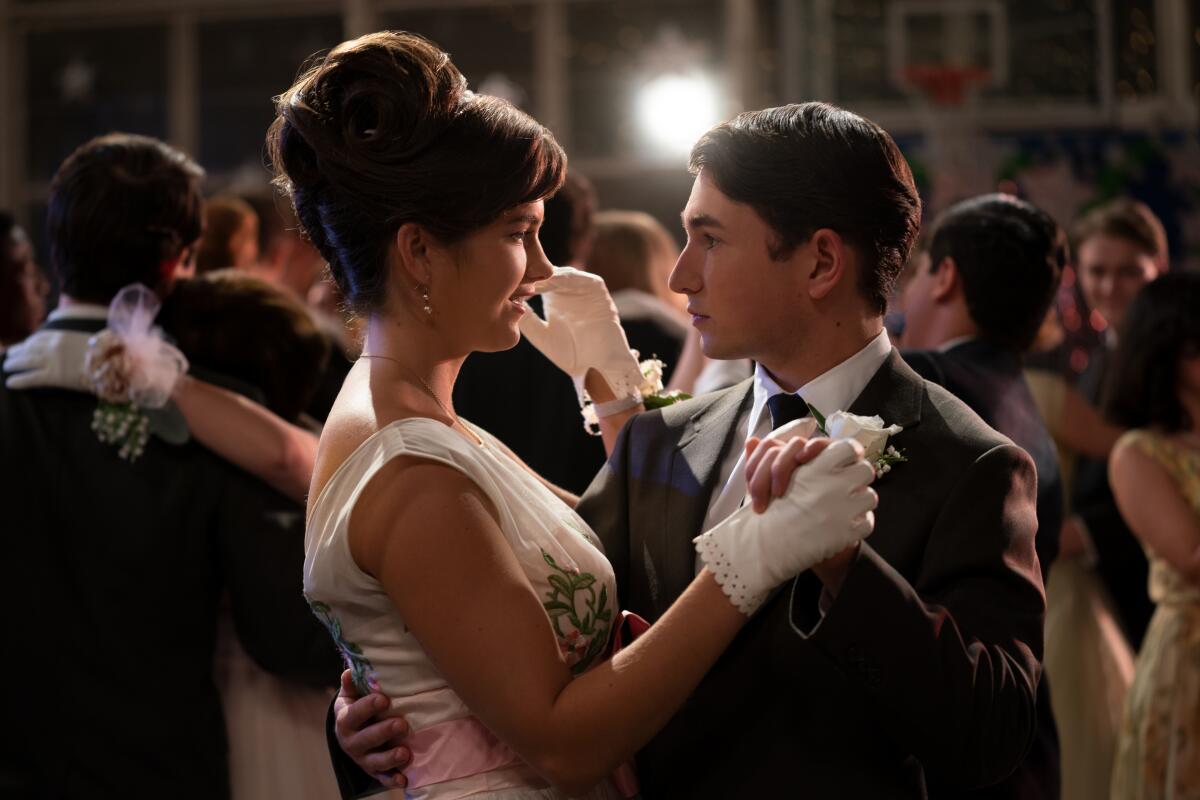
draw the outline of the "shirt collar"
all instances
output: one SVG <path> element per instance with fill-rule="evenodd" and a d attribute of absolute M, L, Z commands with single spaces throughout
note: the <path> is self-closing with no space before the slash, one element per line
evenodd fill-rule
<path fill-rule="evenodd" d="M 802 386 L 796 393 L 812 406 L 824 415 L 847 410 L 886 360 L 893 348 L 886 330 L 882 330 L 867 345 L 855 354 Z M 754 435 L 762 421 L 767 401 L 772 395 L 786 393 L 760 364 L 756 364 L 754 379 L 754 398 L 750 419 L 749 434 Z"/>
<path fill-rule="evenodd" d="M 69 319 L 107 319 L 109 310 L 107 306 L 85 303 L 76 303 L 68 306 L 57 308 L 50 312 L 47 318 L 48 321 L 53 321 Z"/>

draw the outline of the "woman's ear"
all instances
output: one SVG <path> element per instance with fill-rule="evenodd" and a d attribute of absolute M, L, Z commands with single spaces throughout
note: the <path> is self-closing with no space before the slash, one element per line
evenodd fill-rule
<path fill-rule="evenodd" d="M 416 223 L 403 223 L 395 234 L 397 263 L 405 283 L 416 285 L 428 286 L 432 275 L 432 255 L 431 248 L 433 244 L 431 234 L 422 226 Z"/>
<path fill-rule="evenodd" d="M 807 289 L 810 298 L 814 300 L 825 299 L 841 283 L 849 272 L 849 249 L 840 235 L 831 229 L 823 228 L 814 232 L 808 244 L 808 251 L 813 259 Z"/>

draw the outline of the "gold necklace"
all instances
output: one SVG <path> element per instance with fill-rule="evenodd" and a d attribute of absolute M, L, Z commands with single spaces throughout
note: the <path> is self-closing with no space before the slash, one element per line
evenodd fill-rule
<path fill-rule="evenodd" d="M 397 359 L 385 355 L 369 354 L 360 354 L 360 358 L 368 358 L 383 359 L 395 363 L 415 378 L 443 412 L 452 420 L 453 424 L 458 426 L 467 433 L 480 445 L 484 444 L 483 440 L 471 429 L 462 422 L 438 397 L 434 391 L 429 385 L 419 374 Z"/>

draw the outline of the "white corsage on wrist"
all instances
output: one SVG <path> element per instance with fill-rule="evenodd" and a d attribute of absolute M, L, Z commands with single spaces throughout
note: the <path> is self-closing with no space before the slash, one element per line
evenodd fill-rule
<path fill-rule="evenodd" d="M 594 436 L 600 436 L 599 420 L 628 410 L 640 404 L 647 410 L 665 407 L 686 399 L 691 399 L 691 395 L 678 391 L 665 392 L 662 379 L 666 363 L 656 357 L 639 361 L 639 367 L 643 378 L 641 386 L 630 394 L 605 403 L 596 403 L 583 391 L 583 405 L 581 411 L 583 418 L 585 431 Z M 632 350 L 635 359 L 639 357 L 638 351 Z"/>
<path fill-rule="evenodd" d="M 165 341 L 162 331 L 152 323 L 161 305 L 151 290 L 140 284 L 133 284 L 121 290 L 110 304 L 107 327 L 90 338 L 84 364 L 84 371 L 99 399 L 91 427 L 101 442 L 119 445 L 118 456 L 132 462 L 142 455 L 149 433 L 149 419 L 143 410 L 159 408 L 166 404 L 179 378 L 187 372 L 188 361 L 179 350 Z"/>
<path fill-rule="evenodd" d="M 879 415 L 863 416 L 840 411 L 824 416 L 809 403 L 809 409 L 815 419 L 821 432 L 833 439 L 852 438 L 864 447 L 864 459 L 875 466 L 877 477 L 888 473 L 894 465 L 908 460 L 899 449 L 888 444 L 889 438 L 902 432 L 904 427 L 895 424 L 885 425 L 883 420 Z"/>

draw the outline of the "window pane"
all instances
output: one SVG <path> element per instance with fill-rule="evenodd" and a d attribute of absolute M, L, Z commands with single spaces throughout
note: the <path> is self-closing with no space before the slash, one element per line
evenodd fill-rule
<path fill-rule="evenodd" d="M 751 63 L 753 91 L 747 99 L 747 109 L 765 108 L 792 101 L 781 98 L 783 94 L 781 63 L 781 36 L 783 30 L 781 0 L 757 0 L 756 21 L 757 26 Z"/>
<path fill-rule="evenodd" d="M 1158 80 L 1154 0 L 1116 0 L 1113 9 L 1113 25 L 1116 74 L 1116 93 L 1118 98 L 1127 99 L 1150 96 L 1156 93 Z"/>
<path fill-rule="evenodd" d="M 404 30 L 420 34 L 431 40 L 450 54 L 453 61 L 467 79 L 471 88 L 478 92 L 500 96 L 528 111 L 535 111 L 537 101 L 535 76 L 534 7 L 527 4 L 508 4 L 494 7 L 399 11 L 383 15 L 382 28 Z"/>
<path fill-rule="evenodd" d="M 218 173 L 244 168 L 262 169 L 265 134 L 274 117 L 273 97 L 286 90 L 294 81 L 302 65 L 310 56 L 333 47 L 343 40 L 342 21 L 337 15 L 294 19 L 240 20 L 203 24 L 199 30 L 200 76 L 200 161 L 208 171 Z"/>
<path fill-rule="evenodd" d="M 586 1 L 568 4 L 568 72 L 571 112 L 571 154 L 582 157 L 599 157 L 644 151 L 645 144 L 636 127 L 637 90 L 650 78 L 658 74 L 687 72 L 696 68 L 715 80 L 722 77 L 723 54 L 723 4 L 717 0 L 662 0 L 652 3 L 618 0 L 611 2 Z"/>
<path fill-rule="evenodd" d="M 906 95 L 895 86 L 889 71 L 889 9 L 911 7 L 911 13 L 903 14 L 899 33 L 907 47 L 907 64 L 939 65 L 952 62 L 952 48 L 966 64 L 990 67 L 998 55 L 1007 66 L 1007 83 L 984 92 L 984 100 L 1074 99 L 1090 102 L 1098 101 L 1096 74 L 1099 62 L 1096 46 L 1097 24 L 1094 0 L 1006 0 L 1003 15 L 993 16 L 981 5 L 962 9 L 967 16 L 963 25 L 951 25 L 948 12 L 916 4 L 898 3 L 894 6 L 883 0 L 839 0 L 833 13 L 835 82 L 836 97 L 843 102 L 906 102 Z M 1003 25 L 1007 43 L 1006 53 L 992 53 L 992 35 L 996 24 Z M 969 47 L 954 39 L 961 31 L 971 34 Z"/>
<path fill-rule="evenodd" d="M 163 26 L 148 26 L 30 33 L 27 39 L 26 94 L 29 114 L 28 121 L 29 177 L 36 181 L 48 181 L 63 159 L 76 147 L 91 137 L 116 130 L 164 138 L 166 131 L 166 60 L 167 32 Z"/>
<path fill-rule="evenodd" d="M 859 102 L 902 101 L 905 95 L 892 85 L 888 74 L 887 25 L 886 5 L 884 0 L 845 0 L 834 5 L 833 20 L 834 44 L 832 50 L 834 62 L 834 89 L 837 100 L 849 104 Z M 912 26 L 918 34 L 931 24 L 925 15 L 913 21 Z M 910 58 L 921 56 L 921 51 L 918 42 L 909 41 Z"/>
<path fill-rule="evenodd" d="M 1096 46 L 1098 21 L 1093 0 L 1058 0 L 1048 3 L 1043 0 L 1009 0 L 1007 5 L 1009 86 L 989 90 L 984 97 L 1019 99 L 1059 98 L 1099 102 L 1096 74 L 1099 69 L 1099 56 Z"/>

